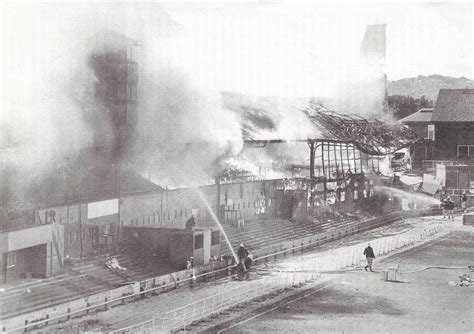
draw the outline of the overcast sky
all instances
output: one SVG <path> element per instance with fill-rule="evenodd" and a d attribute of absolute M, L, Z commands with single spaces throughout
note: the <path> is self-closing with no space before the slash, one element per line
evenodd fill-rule
<path fill-rule="evenodd" d="M 473 79 L 473 27 L 472 23 L 473 7 L 471 3 L 426 3 L 304 3 L 297 4 L 283 3 L 226 3 L 222 4 L 178 3 L 166 3 L 162 4 L 170 16 L 181 25 L 189 38 L 187 45 L 190 56 L 187 65 L 202 84 L 255 95 L 321 96 L 331 94 L 334 87 L 351 78 L 366 25 L 387 23 L 387 49 L 386 70 L 389 80 L 422 75 L 439 74 L 457 77 L 464 76 Z"/>
<path fill-rule="evenodd" d="M 389 80 L 433 74 L 473 78 L 473 3 L 373 3 L 284 3 L 280 2 L 240 3 L 165 3 L 133 2 L 109 2 L 83 1 L 46 3 L 35 1 L 35 6 L 25 1 L 14 1 L 24 5 L 7 7 L 2 16 L 3 40 L 2 45 L 4 76 L 12 73 L 10 82 L 30 71 L 24 64 L 37 63 L 42 66 L 38 57 L 49 57 L 53 51 L 68 56 L 67 48 L 77 40 L 85 39 L 105 26 L 134 38 L 142 38 L 127 31 L 127 26 L 138 26 L 142 22 L 149 22 L 143 26 L 148 35 L 155 35 L 163 29 L 159 23 L 171 17 L 181 28 L 184 38 L 174 35 L 163 46 L 151 44 L 149 36 L 145 37 L 143 50 L 157 57 L 168 57 L 200 87 L 216 91 L 227 90 L 253 95 L 308 96 L 330 96 L 348 81 L 353 81 L 357 66 L 357 60 L 366 25 L 387 23 L 387 55 L 385 71 Z M 48 69 L 58 61 L 42 61 L 48 65 L 40 70 Z"/>

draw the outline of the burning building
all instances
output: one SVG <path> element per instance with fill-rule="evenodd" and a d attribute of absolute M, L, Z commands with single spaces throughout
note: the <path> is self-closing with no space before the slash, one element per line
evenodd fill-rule
<path fill-rule="evenodd" d="M 241 107 L 225 112 L 241 121 L 231 126 L 240 128 L 242 137 L 231 139 L 244 144 L 244 149 L 236 159 L 228 147 L 210 158 L 216 167 L 208 176 L 217 180 L 216 184 L 164 189 L 126 170 L 124 163 L 140 122 L 137 100 L 139 87 L 137 41 L 104 29 L 88 41 L 87 67 L 93 75 L 94 85 L 81 96 L 81 109 L 92 134 L 92 144 L 85 148 L 65 166 L 55 171 L 54 176 L 44 178 L 29 189 L 30 214 L 22 217 L 28 227 L 15 223 L 14 231 L 7 230 L 14 218 L 4 220 L 2 236 L 8 240 L 2 244 L 3 279 L 33 273 L 38 276 L 49 276 L 61 269 L 65 257 L 80 258 L 103 248 L 124 247 L 130 254 L 152 259 L 156 263 L 170 263 L 177 267 L 190 257 L 195 258 L 195 264 L 206 264 L 212 256 L 221 255 L 221 230 L 218 224 L 267 219 L 284 219 L 296 224 L 300 221 L 316 219 L 318 214 L 328 210 L 352 212 L 363 209 L 369 212 L 378 199 L 373 178 L 380 170 L 378 157 L 409 144 L 416 139 L 410 132 L 378 121 L 316 109 L 306 103 L 295 105 L 283 104 L 277 109 L 267 105 L 256 109 L 246 106 L 244 114 L 239 114 Z M 200 98 L 182 98 L 179 94 L 163 113 L 178 112 L 183 99 L 187 114 L 177 116 L 178 121 L 189 125 L 189 115 L 195 113 L 192 102 Z M 266 177 L 250 171 L 238 161 L 245 158 L 253 164 L 271 172 Z M 155 141 L 147 144 L 177 147 L 172 138 L 166 143 Z M 226 172 L 229 168 L 243 171 L 237 178 Z M 30 258 L 32 253 L 39 254 L 34 264 L 20 260 Z M 22 237 L 33 233 L 39 236 L 33 243 Z M 192 169 L 199 167 L 195 158 L 188 162 Z M 169 162 L 160 155 L 162 166 Z M 184 142 L 185 153 L 192 148 Z M 155 123 L 150 129 L 155 132 Z"/>
<path fill-rule="evenodd" d="M 52 275 L 62 269 L 65 257 L 78 258 L 91 253 L 104 245 L 110 244 L 116 235 L 114 227 L 118 225 L 118 198 L 119 194 L 160 188 L 122 167 L 121 163 L 134 132 L 137 120 L 137 89 L 138 83 L 137 42 L 112 31 L 103 30 L 86 41 L 85 47 L 88 51 L 88 70 L 93 73 L 94 84 L 84 91 L 81 100 L 82 116 L 92 133 L 92 144 L 82 148 L 77 155 L 68 157 L 64 163 L 60 162 L 42 175 L 29 179 L 24 188 L 19 188 L 21 173 L 7 162 L 2 168 L 2 182 L 1 207 L 2 217 L 0 234 L 2 238 L 0 262 L 3 282 L 25 276 L 43 277 Z"/>

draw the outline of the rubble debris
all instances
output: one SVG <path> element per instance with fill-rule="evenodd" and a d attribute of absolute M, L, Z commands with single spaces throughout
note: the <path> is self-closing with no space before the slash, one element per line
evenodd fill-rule
<path fill-rule="evenodd" d="M 460 281 L 456 282 L 455 286 L 466 287 L 471 287 L 473 286 L 473 282 L 471 278 L 468 274 L 462 274 L 464 275 L 459 275 L 459 280 Z"/>

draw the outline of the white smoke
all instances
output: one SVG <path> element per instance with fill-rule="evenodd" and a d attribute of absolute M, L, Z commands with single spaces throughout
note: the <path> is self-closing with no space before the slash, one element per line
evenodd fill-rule
<path fill-rule="evenodd" d="M 75 156 L 81 148 L 91 144 L 91 133 L 85 124 L 81 109 L 81 99 L 84 92 L 93 86 L 93 77 L 86 65 L 86 59 L 82 49 L 78 47 L 77 36 L 66 36 L 62 26 L 61 21 L 49 12 L 51 5 L 9 3 L 2 6 L 4 16 L 2 33 L 3 37 L 2 54 L 2 109 L 1 128 L 9 133 L 8 138 L 3 137 L 1 149 L 9 152 L 4 159 L 4 166 L 12 166 L 18 171 L 25 171 L 31 178 L 49 169 L 53 169 L 62 164 L 65 159 Z M 75 21 L 67 12 L 60 19 Z"/>
<path fill-rule="evenodd" d="M 89 50 L 87 40 L 103 29 L 108 29 L 136 41 L 138 52 L 139 84 L 138 88 L 137 125 L 132 142 L 127 146 L 126 164 L 160 182 L 165 179 L 174 184 L 198 179 L 202 180 L 217 175 L 221 166 L 221 160 L 237 154 L 242 149 L 242 126 L 256 139 L 282 139 L 286 140 L 314 138 L 320 135 L 307 116 L 299 102 L 276 99 L 261 99 L 256 102 L 271 122 L 271 127 L 250 126 L 244 115 L 223 107 L 218 87 L 203 86 L 194 66 L 192 43 L 184 30 L 166 14 L 157 3 L 82 3 L 29 3 L 3 4 L 2 89 L 1 149 L 4 154 L 4 164 L 32 177 L 46 173 L 51 173 L 63 166 L 67 166 L 86 148 L 96 145 L 97 137 L 106 142 L 115 141 L 112 120 L 104 106 L 94 97 L 96 78 L 88 63 Z M 277 148 L 259 155 L 263 162 L 288 161 L 296 156 L 293 148 Z M 298 150 L 298 160 L 307 154 L 307 150 Z"/>
<path fill-rule="evenodd" d="M 234 113 L 222 107 L 221 95 L 215 90 L 200 86 L 192 68 L 188 65 L 193 54 L 189 49 L 190 42 L 182 31 L 175 31 L 166 35 L 158 34 L 153 22 L 149 21 L 145 15 L 143 19 L 145 28 L 140 42 L 143 46 L 140 51 L 141 56 L 139 60 L 140 72 L 138 123 L 133 151 L 130 157 L 131 162 L 137 169 L 148 173 L 161 184 L 182 184 L 195 179 L 204 181 L 215 176 L 217 172 L 219 159 L 223 156 L 234 155 L 239 152 L 242 146 L 242 135 L 239 120 Z"/>
<path fill-rule="evenodd" d="M 185 36 L 178 25 L 155 3 L 35 3 L 31 4 L 4 4 L 3 39 L 2 90 L 2 153 L 8 153 L 3 163 L 28 175 L 33 171 L 39 177 L 71 163 L 84 148 L 114 142 L 113 125 L 110 113 L 94 95 L 97 80 L 88 63 L 91 47 L 88 41 L 97 33 L 106 29 L 135 40 L 139 51 L 138 122 L 133 142 L 127 146 L 127 162 L 138 171 L 162 174 L 176 180 L 212 175 L 212 168 L 220 156 L 238 152 L 241 147 L 240 123 L 234 113 L 223 109 L 219 94 L 197 84 L 188 59 L 192 56 Z"/>
<path fill-rule="evenodd" d="M 364 38 L 361 43 L 361 53 L 354 61 L 350 79 L 342 83 L 339 87 L 335 102 L 337 110 L 370 118 L 375 118 L 383 120 L 390 120 L 391 116 L 388 112 L 385 99 L 386 95 L 385 55 L 386 51 L 386 29 L 385 25 L 371 25 L 367 27 Z"/>

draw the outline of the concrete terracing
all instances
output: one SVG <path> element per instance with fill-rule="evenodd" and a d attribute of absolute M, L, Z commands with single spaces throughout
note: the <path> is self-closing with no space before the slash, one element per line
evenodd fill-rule
<path fill-rule="evenodd" d="M 215 294 L 221 290 L 223 291 L 246 283 L 227 279 L 218 280 L 218 281 L 198 286 L 191 289 L 179 289 L 157 297 L 153 297 L 123 306 L 119 306 L 93 315 L 71 320 L 64 325 L 58 324 L 47 329 L 56 330 L 68 328 L 75 328 L 81 330 L 102 330 L 117 329 L 132 325 L 144 321 L 163 316 L 165 312 Z M 318 248 L 316 256 L 324 256 L 325 250 L 329 254 L 333 253 L 335 249 L 342 250 L 352 244 L 359 243 L 362 241 L 373 240 L 384 236 L 407 232 L 415 228 L 428 228 L 436 226 L 443 227 L 444 234 L 448 233 L 450 228 L 455 229 L 460 228 L 460 218 L 456 218 L 454 223 L 443 220 L 438 217 L 431 218 L 411 219 L 404 222 L 398 222 L 391 225 L 369 231 L 359 234 L 346 237 L 323 245 Z M 279 267 L 286 266 L 290 267 L 300 263 L 306 257 L 314 257 L 314 254 L 308 254 L 301 257 L 295 257 L 285 260 L 277 265 Z M 253 279 L 259 279 L 259 276 L 252 275 Z M 381 275 L 376 275 L 378 280 Z"/>
<path fill-rule="evenodd" d="M 127 270 L 114 272 L 106 268 L 104 263 L 105 257 L 83 261 L 72 267 L 63 274 L 48 279 L 40 280 L 27 280 L 21 283 L 5 286 L 3 292 L 0 292 L 0 312 L 1 319 L 8 319 L 23 314 L 46 308 L 73 300 L 85 297 L 113 289 L 129 282 L 139 281 L 150 277 L 162 275 L 173 271 L 172 268 L 161 266 L 145 268 L 129 260 L 126 256 L 117 256 L 121 266 L 127 268 Z"/>

